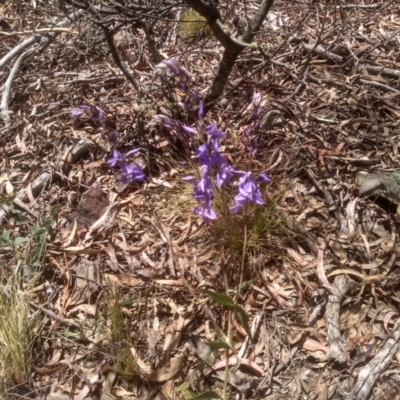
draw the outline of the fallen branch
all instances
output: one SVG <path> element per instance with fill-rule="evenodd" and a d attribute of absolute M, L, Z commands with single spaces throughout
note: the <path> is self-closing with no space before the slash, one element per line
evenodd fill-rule
<path fill-rule="evenodd" d="M 347 365 L 348 359 L 341 340 L 340 329 L 340 308 L 343 298 L 347 292 L 352 288 L 353 284 L 345 275 L 340 275 L 335 278 L 334 284 L 329 289 L 330 293 L 326 308 L 326 323 L 329 343 L 330 345 L 329 352 L 329 356 L 333 361 L 337 362 L 341 365 Z"/>
<path fill-rule="evenodd" d="M 21 66 L 24 60 L 31 56 L 37 49 L 29 49 L 19 56 L 19 57 L 12 68 L 8 77 L 4 85 L 0 107 L 0 114 L 6 126 L 9 127 L 11 123 L 11 119 L 10 115 L 11 113 L 9 109 L 9 99 L 11 91 L 11 87 L 15 77 Z"/>
<path fill-rule="evenodd" d="M 27 50 L 21 54 L 15 63 L 5 83 L 0 106 L 0 115 L 7 127 L 11 126 L 11 120 L 9 106 L 9 100 L 12 84 L 24 60 L 28 58 L 35 53 L 39 53 L 47 48 L 50 44 L 61 32 L 53 32 L 53 34 L 41 35 L 43 34 L 38 34 L 24 42 L 9 52 L 0 62 L 0 69 L 26 48 L 38 42 L 40 44 L 35 48 Z M 77 12 L 73 12 L 66 18 L 57 24 L 57 28 L 71 22 L 71 19 L 83 13 L 84 9 Z"/>
<path fill-rule="evenodd" d="M 370 362 L 359 372 L 357 382 L 351 392 L 346 398 L 348 400 L 355 400 L 353 399 L 361 400 L 368 399 L 371 392 L 375 384 L 378 379 L 388 367 L 394 357 L 400 348 L 400 326 L 388 337 L 386 342 L 382 348 Z"/>
<path fill-rule="evenodd" d="M 56 33 L 54 36 L 48 35 L 44 36 L 43 34 L 37 34 L 32 37 L 26 40 L 17 46 L 4 56 L 0 61 L 0 70 L 11 61 L 15 57 L 19 55 L 23 50 L 40 41 L 44 39 L 52 41 L 50 40 L 54 39 L 57 35 Z M 68 17 L 59 22 L 54 29 L 61 27 L 61 28 L 65 25 L 71 22 L 71 20 L 79 16 L 84 13 L 84 10 L 75 11 L 68 15 Z"/>

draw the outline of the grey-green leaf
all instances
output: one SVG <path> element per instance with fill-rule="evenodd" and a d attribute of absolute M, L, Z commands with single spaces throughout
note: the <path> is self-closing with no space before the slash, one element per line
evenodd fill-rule
<path fill-rule="evenodd" d="M 230 296 L 224 294 L 213 292 L 214 291 L 205 290 L 205 292 L 212 300 L 221 305 L 229 307 L 234 307 L 235 305 L 234 301 L 233 300 Z"/>

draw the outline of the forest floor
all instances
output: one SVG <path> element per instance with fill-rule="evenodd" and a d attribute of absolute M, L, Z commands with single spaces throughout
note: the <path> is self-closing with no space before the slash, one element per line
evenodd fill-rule
<path fill-rule="evenodd" d="M 154 122 L 153 116 L 162 113 L 184 121 L 181 90 L 168 78 L 157 76 L 142 30 L 124 31 L 113 37 L 118 54 L 140 85 L 139 93 L 115 65 L 101 31 L 84 14 L 66 28 L 42 51 L 24 59 L 18 67 L 15 57 L 0 67 L 3 100 L 13 66 L 18 69 L 11 88 L 10 111 L 0 130 L 0 264 L 1 268 L 0 329 L 0 392 L 3 399 L 210 399 L 227 392 L 226 399 L 400 399 L 400 329 L 398 323 L 400 297 L 399 188 L 400 92 L 400 9 L 397 2 L 276 2 L 252 46 L 241 53 L 221 99 L 211 105 L 205 119 L 226 133 L 222 143 L 225 156 L 239 169 L 249 169 L 243 139 L 251 122 L 250 105 L 254 91 L 261 93 L 263 110 L 253 171 L 267 173 L 272 181 L 262 188 L 263 206 L 250 207 L 246 213 L 229 214 L 230 193 L 219 193 L 214 200 L 218 219 L 206 224 L 194 213 L 193 185 L 181 179 L 196 172 L 196 164 L 172 135 Z M 198 33 L 195 38 L 184 38 L 180 26 L 166 18 L 163 34 L 156 30 L 157 45 L 164 58 L 175 58 L 191 77 L 191 85 L 204 96 L 221 60 L 222 49 L 213 37 Z M 54 3 L 35 1 L 25 5 L 12 1 L 0 7 L 0 58 L 40 30 L 53 27 L 67 15 Z M 119 151 L 142 148 L 136 161 L 143 166 L 147 178 L 141 183 L 122 185 L 117 172 L 106 163 L 112 153 L 112 144 L 104 137 L 113 130 L 117 133 Z M 103 110 L 111 131 L 103 133 L 91 118 L 71 118 L 70 111 L 81 104 Z M 227 29 L 234 33 L 236 28 L 226 19 Z M 231 2 L 221 2 L 222 15 Z M 238 1 L 236 15 L 245 15 Z"/>

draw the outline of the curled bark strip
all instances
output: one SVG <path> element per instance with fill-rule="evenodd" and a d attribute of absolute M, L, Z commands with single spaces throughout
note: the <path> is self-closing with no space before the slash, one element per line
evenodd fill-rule
<path fill-rule="evenodd" d="M 332 289 L 332 287 L 327 279 L 323 266 L 324 252 L 328 243 L 330 239 L 330 235 L 328 235 L 325 241 L 321 243 L 321 244 L 318 250 L 317 263 L 317 275 L 323 287 L 327 288 L 328 289 Z"/>
<path fill-rule="evenodd" d="M 63 156 L 56 168 L 57 169 L 61 168 L 64 173 L 68 171 L 70 164 L 76 163 L 81 157 L 87 153 L 92 145 L 90 141 L 80 140 L 65 151 Z M 52 170 L 48 170 L 43 172 L 38 176 L 37 176 L 31 184 L 31 191 L 34 196 L 39 195 L 42 191 L 46 189 L 48 183 L 60 176 L 64 176 Z M 24 208 L 21 204 L 29 201 L 29 194 L 27 188 L 23 188 L 18 193 L 13 202 L 16 206 Z M 5 204 L 0 207 L 0 224 L 10 212 L 10 208 Z"/>
<path fill-rule="evenodd" d="M 359 372 L 357 382 L 351 392 L 346 398 L 348 400 L 364 400 L 368 399 L 373 387 L 378 379 L 387 368 L 398 351 L 400 347 L 400 325 L 388 338 L 382 348 L 370 362 Z"/>
<path fill-rule="evenodd" d="M 326 322 L 329 344 L 330 344 L 329 355 L 330 358 L 342 365 L 347 364 L 348 359 L 342 344 L 339 326 L 340 324 L 339 320 L 340 316 L 340 306 L 344 296 L 348 290 L 352 287 L 352 282 L 344 274 L 336 277 L 333 285 L 330 290 L 331 293 L 328 297 L 328 302 L 326 308 Z"/>

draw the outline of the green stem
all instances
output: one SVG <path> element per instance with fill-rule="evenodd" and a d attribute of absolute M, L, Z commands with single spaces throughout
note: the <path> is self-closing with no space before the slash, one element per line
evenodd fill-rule
<path fill-rule="evenodd" d="M 239 300 L 240 294 L 240 289 L 243 281 L 244 267 L 246 257 L 247 239 L 247 213 L 246 216 L 246 222 L 244 228 L 244 237 L 241 261 L 239 275 L 239 283 L 237 287 L 235 305 L 234 311 L 228 311 L 228 331 L 227 338 L 231 345 L 232 341 L 232 335 L 233 319 L 236 312 L 236 307 Z M 229 376 L 229 349 L 226 349 L 225 353 L 226 357 L 226 361 L 224 381 L 223 392 L 223 399 L 226 400 L 226 396 L 227 392 Z M 225 286 L 227 295 L 229 295 L 229 286 L 227 278 L 226 273 L 224 273 Z"/>

